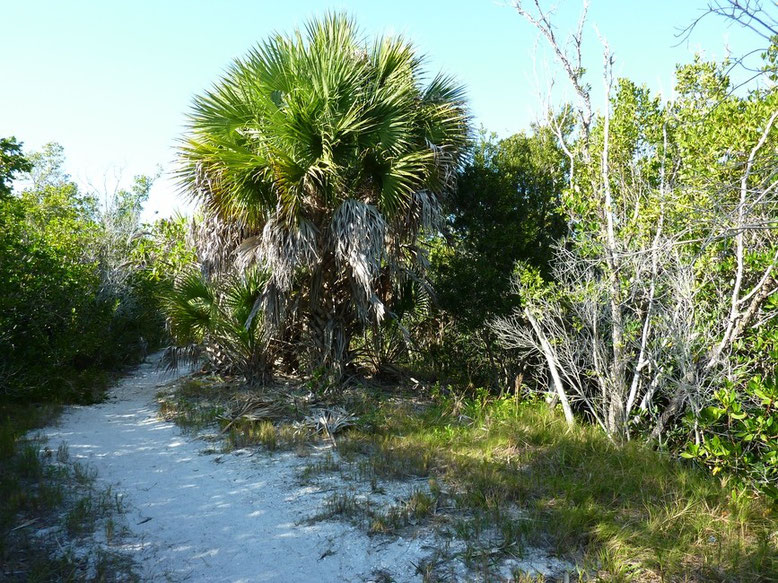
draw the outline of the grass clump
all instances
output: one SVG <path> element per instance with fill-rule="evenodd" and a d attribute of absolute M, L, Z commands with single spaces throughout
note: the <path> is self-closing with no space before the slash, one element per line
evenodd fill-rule
<path fill-rule="evenodd" d="M 167 390 L 159 393 L 157 397 L 160 413 L 165 419 L 174 422 L 185 431 L 195 432 L 212 425 L 216 425 L 226 412 L 224 403 L 232 391 L 231 387 L 218 379 L 204 378 L 188 378 L 181 382 L 177 383 Z"/>
<path fill-rule="evenodd" d="M 397 534 L 406 527 L 417 524 L 421 520 L 429 518 L 435 513 L 437 506 L 437 498 L 431 493 L 417 487 L 404 499 L 394 504 L 387 505 L 377 502 L 368 495 L 358 493 L 352 490 L 338 491 L 332 494 L 325 500 L 323 511 L 311 519 L 311 521 L 326 520 L 336 518 L 344 518 L 353 523 L 364 527 L 369 534 Z"/>
<path fill-rule="evenodd" d="M 516 553 L 527 544 L 550 548 L 557 556 L 571 560 L 594 579 L 625 581 L 778 581 L 778 512 L 767 502 L 738 491 L 691 464 L 679 462 L 638 442 L 616 445 L 594 427 L 581 425 L 569 430 L 560 414 L 541 402 L 518 402 L 508 398 L 494 398 L 482 393 L 474 397 L 438 396 L 422 410 L 387 401 L 377 402 L 368 416 L 373 422 L 340 441 L 339 450 L 345 458 L 365 456 L 358 464 L 364 477 L 401 478 L 411 476 L 430 476 L 446 484 L 458 514 L 456 525 L 458 537 L 470 541 L 489 540 L 481 546 Z M 423 515 L 430 502 L 420 497 L 415 503 Z"/>
<path fill-rule="evenodd" d="M 131 559 L 110 549 L 112 542 L 121 532 L 117 518 L 124 511 L 121 498 L 109 488 L 103 490 L 95 486 L 96 473 L 88 466 L 71 460 L 66 446 L 59 447 L 56 452 L 47 448 L 41 439 L 29 436 L 29 432 L 50 423 L 59 412 L 59 407 L 24 404 L 2 404 L 0 408 L 0 530 L 0 579 L 11 582 L 34 581 L 137 581 Z M 75 553 L 69 543 L 63 547 L 60 539 L 77 543 L 104 529 L 108 546 L 99 546 L 88 553 Z"/>
<path fill-rule="evenodd" d="M 233 424 L 226 435 L 225 451 L 255 446 L 263 446 L 267 451 L 285 450 L 297 448 L 303 448 L 312 440 L 312 435 L 307 430 L 301 429 L 290 423 L 276 423 L 265 420 L 242 420 Z"/>
<path fill-rule="evenodd" d="M 218 377 L 205 376 L 185 379 L 157 395 L 161 415 L 166 419 L 174 422 L 186 432 L 198 432 L 209 429 L 214 430 L 216 439 L 223 439 L 222 452 L 260 445 L 270 451 L 285 449 L 297 449 L 302 455 L 306 445 L 316 440 L 314 428 L 304 421 L 310 409 L 309 404 L 300 403 L 298 394 L 288 391 L 259 392 L 247 389 Z"/>
<path fill-rule="evenodd" d="M 317 476 L 324 474 L 335 472 L 341 469 L 341 464 L 336 460 L 332 454 L 328 452 L 327 454 L 313 462 L 305 466 L 300 473 L 300 477 L 303 482 L 306 482 Z"/>

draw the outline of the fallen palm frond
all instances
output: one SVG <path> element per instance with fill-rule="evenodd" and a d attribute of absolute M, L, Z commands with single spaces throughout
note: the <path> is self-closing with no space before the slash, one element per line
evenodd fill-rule
<path fill-rule="evenodd" d="M 323 432 L 332 435 L 354 425 L 356 421 L 356 417 L 341 407 L 334 407 L 313 409 L 310 415 L 306 416 L 303 423 L 312 428 L 318 433 Z"/>
<path fill-rule="evenodd" d="M 219 417 L 222 421 L 227 421 L 226 425 L 222 428 L 221 433 L 224 434 L 239 420 L 255 421 L 263 420 L 278 419 L 283 417 L 287 414 L 288 410 L 284 402 L 274 398 L 250 396 L 246 399 L 235 398 L 228 413 Z"/>
<path fill-rule="evenodd" d="M 349 413 L 344 408 L 337 406 L 326 408 L 318 408 L 312 409 L 310 414 L 306 416 L 303 420 L 294 424 L 295 428 L 299 432 L 310 430 L 317 434 L 321 433 L 330 439 L 334 447 L 338 446 L 333 436 L 343 430 L 354 425 L 357 419 L 354 415 Z"/>

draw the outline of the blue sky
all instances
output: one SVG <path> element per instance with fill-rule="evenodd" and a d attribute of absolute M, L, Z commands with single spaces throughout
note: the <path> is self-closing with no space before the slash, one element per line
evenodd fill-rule
<path fill-rule="evenodd" d="M 555 71 L 546 67 L 551 58 L 534 47 L 544 48 L 533 29 L 506 2 L 491 0 L 286 1 L 246 0 L 135 0 L 131 2 L 67 0 L 0 0 L 0 136 L 16 135 L 30 152 L 53 140 L 64 146 L 70 174 L 85 188 L 110 189 L 119 181 L 127 185 L 136 173 L 152 174 L 159 165 L 164 173 L 154 186 L 145 216 L 166 215 L 182 203 L 167 175 L 192 97 L 216 81 L 229 62 L 273 31 L 291 31 L 309 18 L 328 10 L 343 10 L 353 15 L 366 34 L 403 33 L 427 56 L 429 71 L 445 70 L 466 85 L 475 124 L 504 136 L 527 128 L 538 113 L 538 90 Z M 593 24 L 607 39 L 616 58 L 615 72 L 670 95 L 675 64 L 689 62 L 696 51 L 717 59 L 725 56 L 727 46 L 737 55 L 751 48 L 752 39 L 726 22 L 709 17 L 688 42 L 679 43 L 677 32 L 702 13 L 706 0 L 592 0 L 585 51 L 592 72 L 601 62 L 599 43 Z M 556 1 L 558 26 L 565 31 L 575 24 L 580 0 Z M 599 75 L 589 80 L 595 88 L 601 83 Z"/>

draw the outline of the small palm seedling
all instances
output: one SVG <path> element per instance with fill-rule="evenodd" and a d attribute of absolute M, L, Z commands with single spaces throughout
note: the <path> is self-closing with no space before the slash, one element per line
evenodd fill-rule
<path fill-rule="evenodd" d="M 266 273 L 252 268 L 244 274 L 209 280 L 197 271 L 191 270 L 183 274 L 166 294 L 163 304 L 170 333 L 176 344 L 167 351 L 166 360 L 169 366 L 176 366 L 179 360 L 198 361 L 204 356 L 213 368 L 225 373 L 238 374 L 244 377 L 250 385 L 262 384 L 269 378 L 271 371 L 271 341 L 263 322 L 263 314 L 259 307 L 261 291 L 267 279 Z"/>
<path fill-rule="evenodd" d="M 305 417 L 305 419 L 297 424 L 299 430 L 311 430 L 316 433 L 323 434 L 330 439 L 335 447 L 338 447 L 333 435 L 343 430 L 354 425 L 356 421 L 356 417 L 341 407 L 321 408 L 312 409 L 311 413 Z"/>

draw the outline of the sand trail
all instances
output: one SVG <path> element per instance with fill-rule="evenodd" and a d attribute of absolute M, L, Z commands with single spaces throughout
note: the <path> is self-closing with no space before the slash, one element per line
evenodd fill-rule
<path fill-rule="evenodd" d="M 98 471 L 98 479 L 123 497 L 129 534 L 121 545 L 137 561 L 143 581 L 318 582 L 363 582 L 375 579 L 378 572 L 385 571 L 396 582 L 419 580 L 415 565 L 433 550 L 434 540 L 373 537 L 346 523 L 329 521 L 312 523 L 306 519 L 318 513 L 327 494 L 326 488 L 300 484 L 299 471 L 308 461 L 292 453 L 269 454 L 259 451 L 240 450 L 224 455 L 204 455 L 208 443 L 182 434 L 174 424 L 158 418 L 155 396 L 160 387 L 173 379 L 157 368 L 158 357 L 152 357 L 111 390 L 105 403 L 93 406 L 68 408 L 57 425 L 45 432 L 50 449 L 66 442 L 72 459 L 88 463 Z"/>

